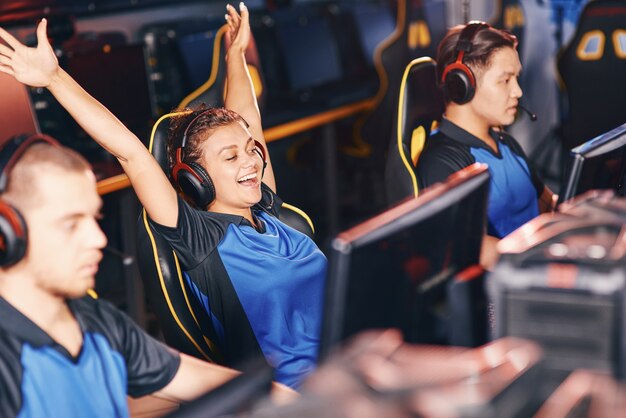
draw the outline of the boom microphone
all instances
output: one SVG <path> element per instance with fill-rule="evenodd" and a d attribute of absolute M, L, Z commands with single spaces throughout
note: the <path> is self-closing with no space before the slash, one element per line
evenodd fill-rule
<path fill-rule="evenodd" d="M 537 115 L 532 112 L 520 104 L 518 104 L 518 108 L 527 113 L 532 121 L 535 122 L 537 119 Z"/>
<path fill-rule="evenodd" d="M 125 266 L 129 266 L 134 263 L 134 257 L 128 254 L 122 252 L 110 246 L 107 246 L 102 249 L 103 251 L 121 259 L 123 265 Z"/>

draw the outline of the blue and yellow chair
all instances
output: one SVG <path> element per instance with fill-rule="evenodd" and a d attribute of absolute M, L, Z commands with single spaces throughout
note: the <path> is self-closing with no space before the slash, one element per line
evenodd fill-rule
<path fill-rule="evenodd" d="M 426 140 L 437 126 L 444 111 L 444 102 L 442 94 L 437 82 L 436 62 L 427 56 L 413 60 L 406 68 L 401 81 L 398 101 L 396 122 L 388 152 L 385 170 L 385 185 L 388 204 L 393 204 L 410 197 L 418 197 L 419 191 L 416 169 L 420 154 L 424 147 Z"/>
<path fill-rule="evenodd" d="M 570 149 L 592 138 L 618 126 L 626 121 L 626 69 L 626 0 L 593 0 L 586 4 L 581 13 L 574 35 L 569 43 L 560 53 L 557 60 L 558 69 L 569 105 L 562 122 L 562 142 L 565 149 Z"/>

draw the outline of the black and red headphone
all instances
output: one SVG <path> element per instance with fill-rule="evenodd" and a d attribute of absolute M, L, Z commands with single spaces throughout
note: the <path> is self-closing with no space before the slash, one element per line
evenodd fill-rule
<path fill-rule="evenodd" d="M 171 176 L 174 182 L 178 186 L 185 196 L 189 198 L 199 208 L 205 209 L 214 201 L 216 194 L 214 185 L 207 171 L 199 164 L 195 162 L 187 162 L 184 151 L 187 141 L 188 132 L 193 124 L 210 109 L 200 113 L 189 122 L 182 136 L 180 144 L 176 149 L 175 157 L 176 159 L 171 170 Z M 254 139 L 255 147 L 255 151 L 262 160 L 263 164 L 262 169 L 262 178 L 267 164 L 265 147 L 258 141 Z M 249 125 L 244 121 L 247 127 Z"/>
<path fill-rule="evenodd" d="M 20 261 L 26 252 L 27 244 L 27 227 L 24 219 L 19 211 L 0 197 L 0 263 L 0 267 L 8 267 Z M 11 170 L 15 164 L 29 147 L 34 144 L 41 142 L 50 144 L 55 146 L 59 146 L 58 142 L 49 136 L 38 134 L 31 135 L 25 134 L 10 138 L 0 149 L 0 196 L 7 190 Z"/>
<path fill-rule="evenodd" d="M 465 104 L 472 100 L 474 96 L 476 88 L 476 79 L 472 71 L 463 61 L 465 54 L 472 50 L 474 38 L 479 31 L 491 28 L 490 24 L 480 21 L 470 21 L 463 29 L 460 34 L 454 50 L 457 54 L 456 60 L 446 66 L 442 74 L 441 81 L 445 95 L 452 101 L 458 104 Z"/>

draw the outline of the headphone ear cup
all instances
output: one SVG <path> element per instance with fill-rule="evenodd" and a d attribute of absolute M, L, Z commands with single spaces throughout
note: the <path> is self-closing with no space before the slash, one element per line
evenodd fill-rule
<path fill-rule="evenodd" d="M 265 170 L 267 166 L 267 162 L 265 159 L 265 157 L 261 150 L 257 147 L 254 150 L 258 155 L 262 161 L 262 170 L 261 179 L 263 178 Z"/>
<path fill-rule="evenodd" d="M 25 254 L 27 245 L 27 230 L 25 221 L 19 211 L 4 201 L 0 199 L 0 267 L 8 267 L 16 263 L 22 259 Z"/>
<path fill-rule="evenodd" d="M 468 67 L 464 67 L 468 70 L 456 69 L 451 70 L 446 76 L 444 83 L 444 89 L 445 93 L 449 99 L 458 104 L 465 104 L 473 99 L 475 92 L 475 86 L 473 80 L 473 74 L 467 74 L 467 71 L 471 71 Z"/>
<path fill-rule="evenodd" d="M 182 168 L 178 171 L 177 178 L 177 182 L 182 192 L 196 204 L 200 208 L 206 208 L 214 200 L 216 195 L 214 186 L 210 177 L 204 168 L 198 164 L 193 162 L 186 164 L 186 168 Z"/>
<path fill-rule="evenodd" d="M 262 161 L 262 171 L 261 178 L 263 178 L 265 170 L 267 166 L 266 150 L 264 146 L 257 140 L 254 141 L 255 147 L 254 151 L 258 154 Z"/>

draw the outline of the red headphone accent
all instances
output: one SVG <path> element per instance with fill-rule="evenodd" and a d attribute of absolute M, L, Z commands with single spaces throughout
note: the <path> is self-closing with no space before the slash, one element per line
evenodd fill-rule
<path fill-rule="evenodd" d="M 445 67 L 441 78 L 441 82 L 443 86 L 444 92 L 449 99 L 458 104 L 464 104 L 470 101 L 474 96 L 476 85 L 476 80 L 472 71 L 463 61 L 465 54 L 471 51 L 473 46 L 472 43 L 475 36 L 480 30 L 491 28 L 490 24 L 480 21 L 470 21 L 463 29 L 460 34 L 455 47 L 457 54 L 456 60 Z"/>
<path fill-rule="evenodd" d="M 6 267 L 11 266 L 21 260 L 26 252 L 27 244 L 27 226 L 23 217 L 18 210 L 4 200 L 0 198 L 0 267 Z M 60 146 L 57 141 L 48 136 L 40 134 L 33 135 L 22 135 L 13 137 L 4 144 L 0 150 L 0 194 L 6 192 L 8 186 L 10 173 L 14 165 L 29 147 L 33 144 L 39 142 L 44 142 L 54 146 Z"/>

